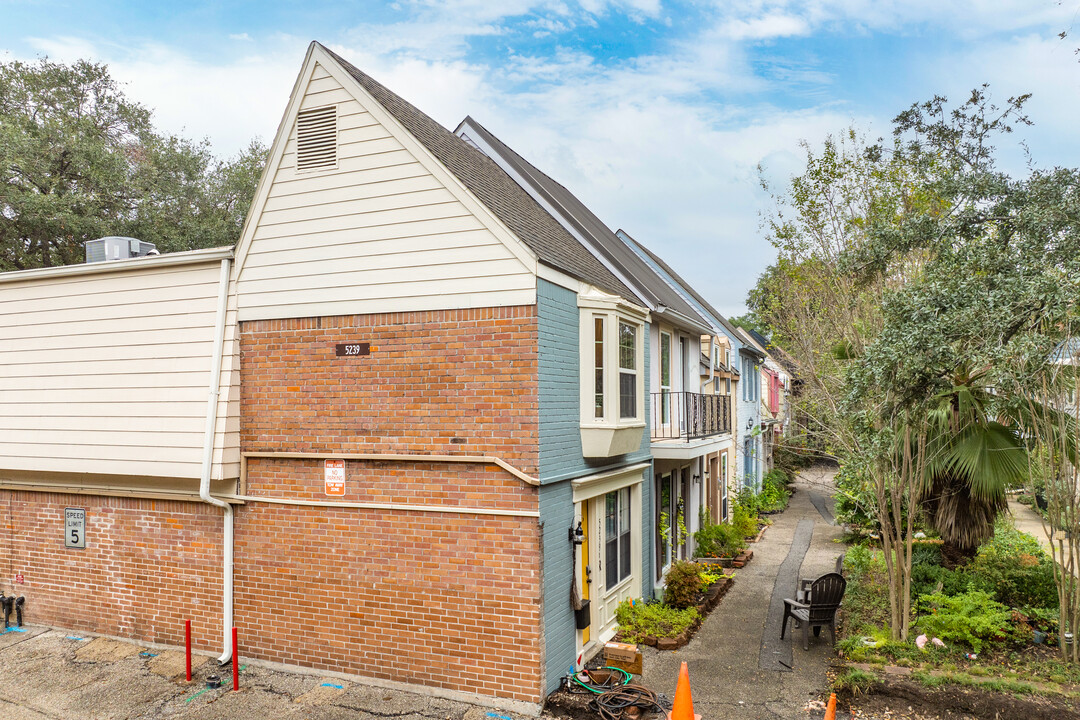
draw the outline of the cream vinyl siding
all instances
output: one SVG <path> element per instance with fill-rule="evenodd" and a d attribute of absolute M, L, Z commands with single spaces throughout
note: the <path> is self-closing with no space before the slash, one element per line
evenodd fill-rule
<path fill-rule="evenodd" d="M 319 64 L 315 64 L 298 107 L 304 110 L 335 104 L 338 109 L 338 150 L 336 169 L 296 171 L 295 118 L 290 117 L 281 132 L 288 134 L 278 165 L 268 169 L 269 188 L 262 204 L 256 203 L 247 231 L 251 238 L 238 275 L 237 288 L 240 320 L 527 304 L 535 303 L 535 274 L 459 198 L 460 189 L 449 188 L 424 165 L 434 160 L 417 157 L 358 100 L 359 88 L 347 90 Z"/>
<path fill-rule="evenodd" d="M 0 480 L 7 474 L 26 478 L 28 473 L 69 473 L 191 479 L 200 477 L 209 374 L 220 271 L 219 261 L 156 267 L 148 260 L 146 267 L 129 267 L 119 272 L 78 273 L 0 283 Z M 212 478 L 235 479 L 239 473 L 239 421 L 238 350 L 234 299 L 228 314 Z"/>

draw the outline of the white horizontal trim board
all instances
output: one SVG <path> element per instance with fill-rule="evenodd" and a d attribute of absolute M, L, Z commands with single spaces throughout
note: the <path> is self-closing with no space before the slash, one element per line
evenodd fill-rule
<path fill-rule="evenodd" d="M 344 170 L 354 169 L 355 166 L 349 166 L 348 161 L 359 156 L 392 152 L 401 149 L 401 145 L 394 137 L 385 137 L 350 144 L 350 155 L 345 157 L 339 157 L 338 168 Z M 297 157 L 295 152 L 285 152 L 282 156 L 282 160 L 279 166 L 279 172 L 285 172 L 293 176 L 296 172 L 296 163 Z"/>
<path fill-rule="evenodd" d="M 408 512 L 421 512 L 447 514 L 461 514 L 536 518 L 540 516 L 539 511 L 507 510 L 496 508 L 415 504 L 376 503 L 319 501 L 246 495 L 216 495 L 224 500 L 238 500 L 247 503 L 264 503 L 306 507 L 317 507 L 337 509 L 363 509 Z"/>
<path fill-rule="evenodd" d="M 301 103 L 300 109 L 303 110 L 313 109 L 327 105 L 348 102 L 353 100 L 352 96 L 345 90 L 338 86 L 333 88 L 319 90 L 305 95 Z"/>

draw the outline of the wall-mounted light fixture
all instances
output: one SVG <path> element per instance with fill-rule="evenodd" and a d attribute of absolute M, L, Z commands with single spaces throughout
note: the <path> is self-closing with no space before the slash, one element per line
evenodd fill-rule
<path fill-rule="evenodd" d="M 747 426 L 746 426 L 748 430 L 752 428 L 753 426 L 753 420 L 754 419 L 750 418 L 747 421 Z"/>
<path fill-rule="evenodd" d="M 575 545 L 583 545 L 585 536 L 581 521 L 579 521 L 576 527 L 572 527 L 568 529 L 568 533 L 569 541 Z"/>

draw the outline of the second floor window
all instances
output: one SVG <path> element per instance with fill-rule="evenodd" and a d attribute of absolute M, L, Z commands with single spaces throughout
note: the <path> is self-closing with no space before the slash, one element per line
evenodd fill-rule
<path fill-rule="evenodd" d="M 671 334 L 661 332 L 660 337 L 660 359 L 661 424 L 666 425 L 670 424 L 670 402 L 671 380 Z"/>
<path fill-rule="evenodd" d="M 637 351 L 637 326 L 624 322 L 619 322 L 619 395 L 620 419 L 631 419 L 637 417 L 637 371 L 636 367 Z"/>

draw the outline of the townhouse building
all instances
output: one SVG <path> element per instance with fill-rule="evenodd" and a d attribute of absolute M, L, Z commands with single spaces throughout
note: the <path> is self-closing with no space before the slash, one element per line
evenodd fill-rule
<path fill-rule="evenodd" d="M 740 458 L 735 419 L 758 416 L 759 402 L 732 399 L 757 371 L 737 364 L 759 353 L 651 254 L 612 232 L 577 199 L 468 117 L 453 133 L 327 48 L 312 42 L 294 85 L 237 247 L 0 274 L 0 500 L 8 503 L 7 560 L 34 622 L 170 644 L 182 643 L 184 618 L 194 619 L 194 643 L 230 661 L 229 629 L 238 627 L 243 657 L 358 675 L 382 684 L 533 712 L 573 666 L 615 633 L 618 602 L 654 595 L 671 560 L 689 555 L 700 509 L 723 503 Z"/>

